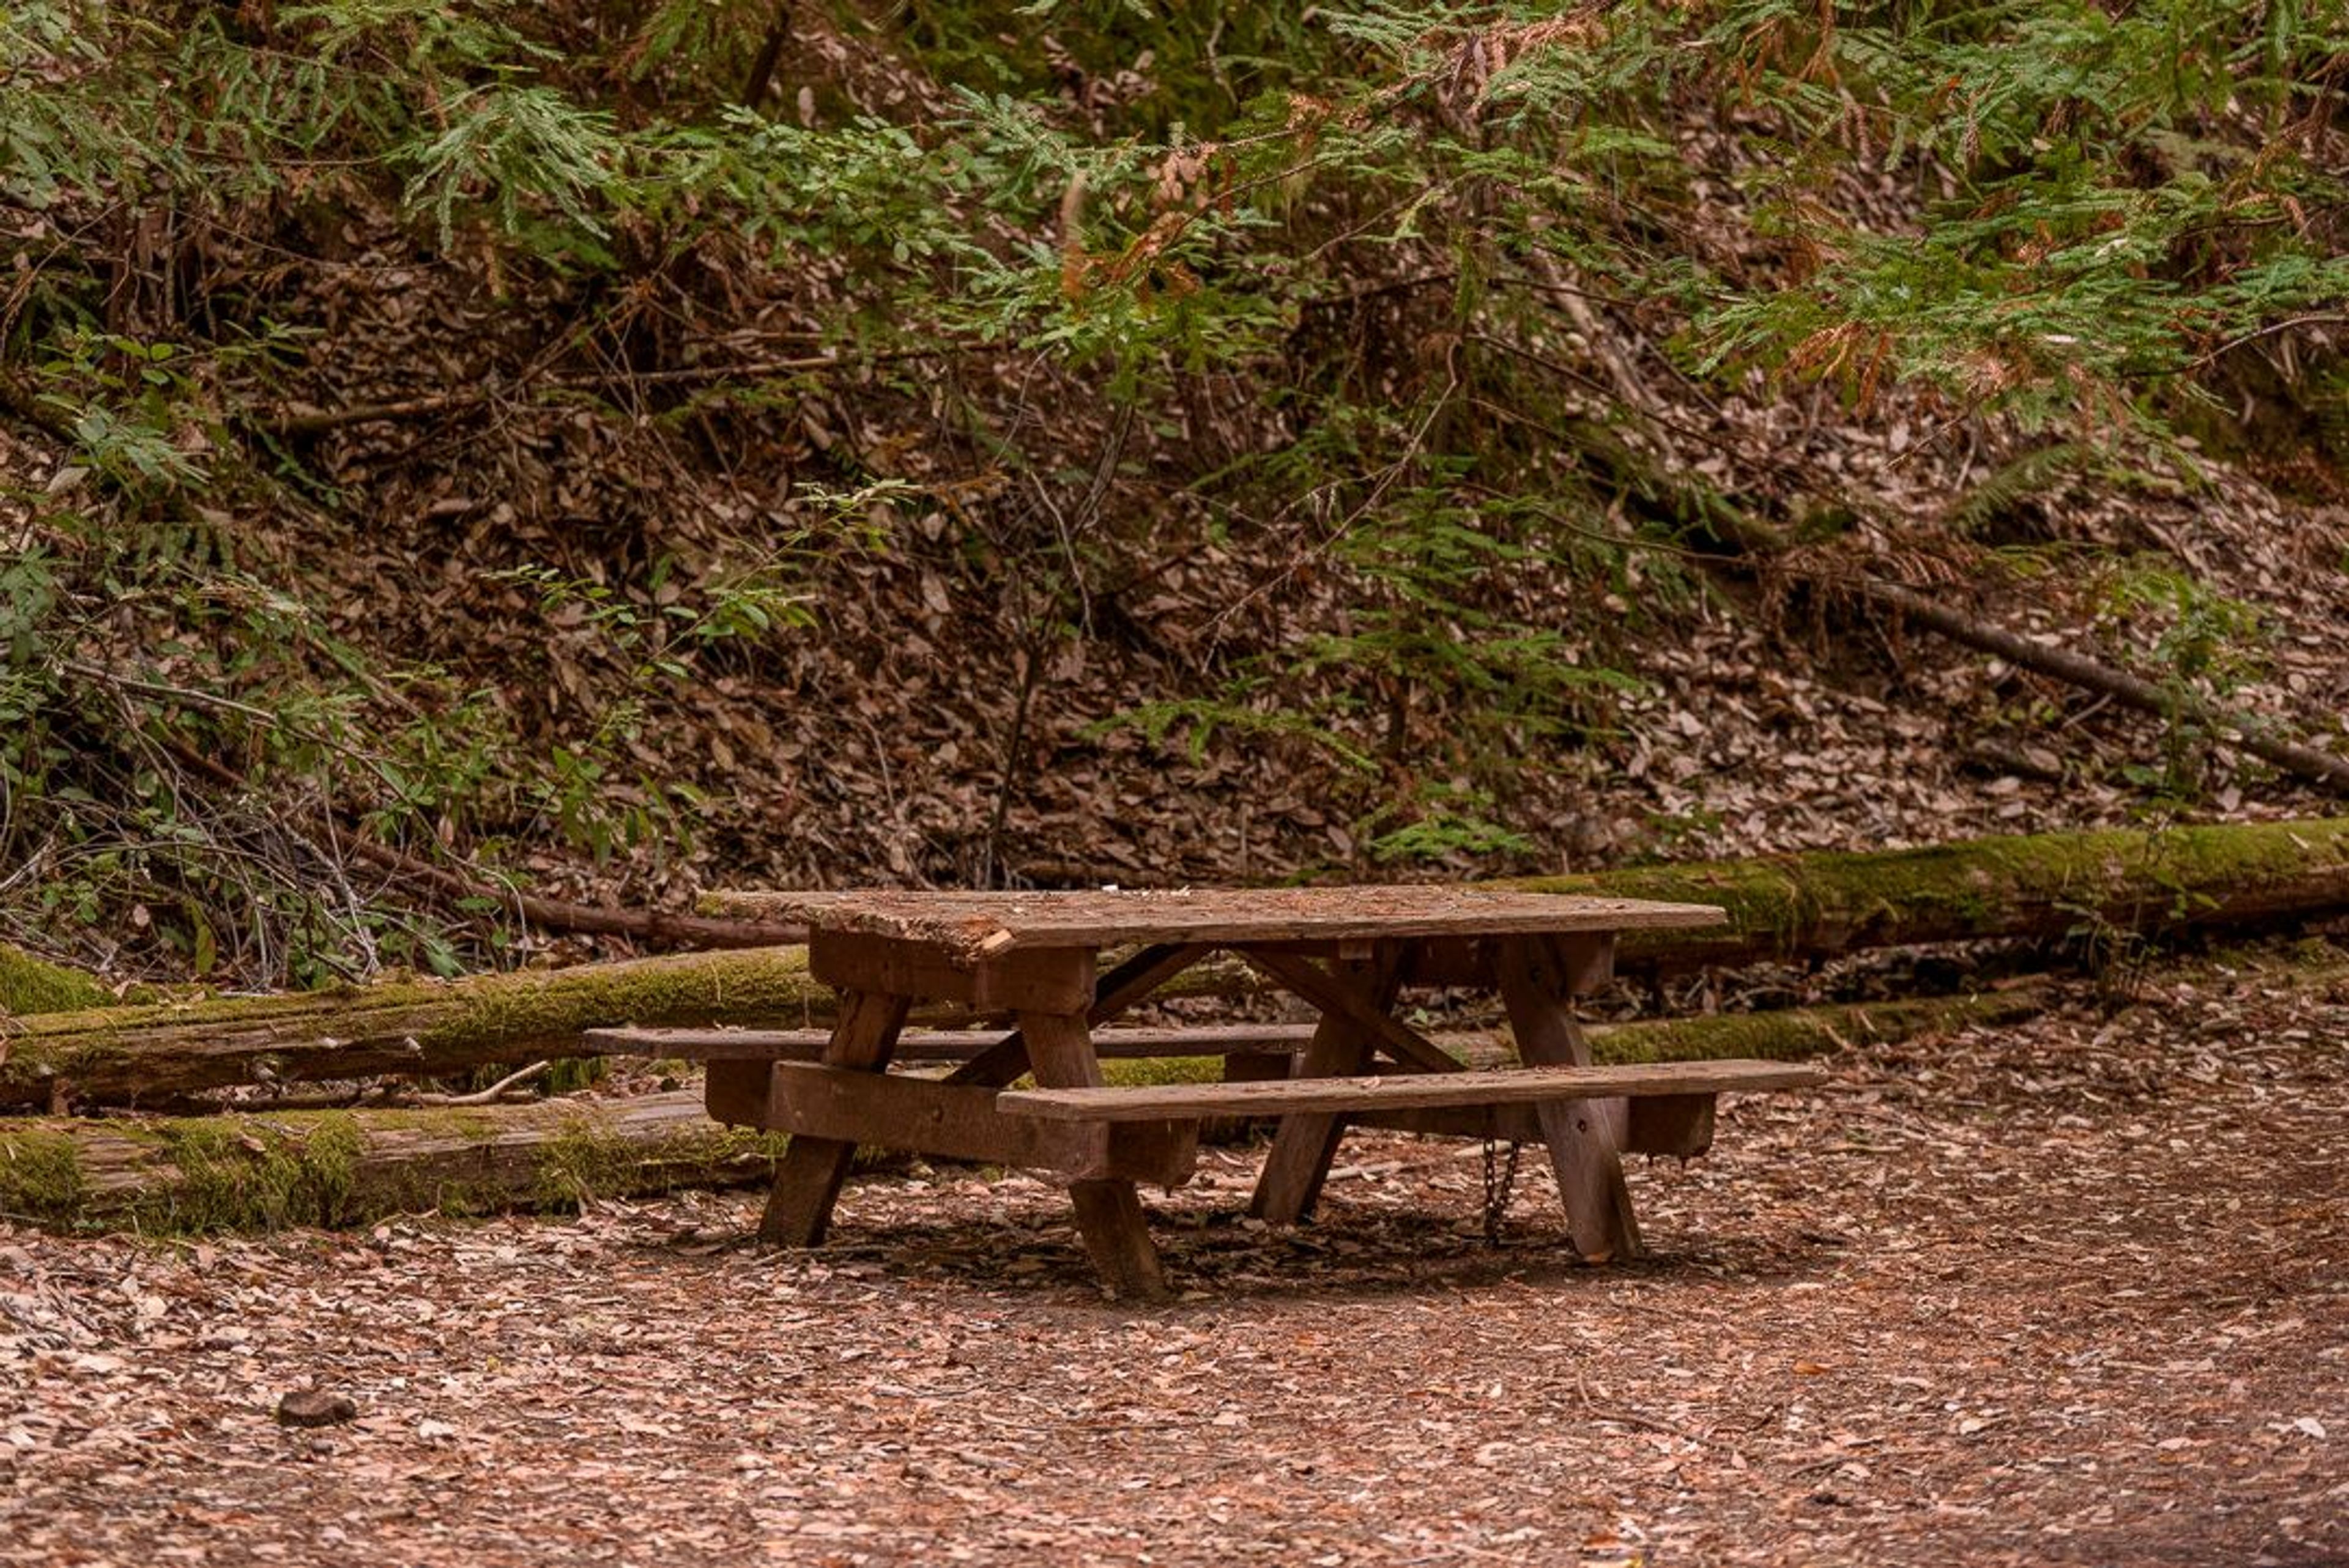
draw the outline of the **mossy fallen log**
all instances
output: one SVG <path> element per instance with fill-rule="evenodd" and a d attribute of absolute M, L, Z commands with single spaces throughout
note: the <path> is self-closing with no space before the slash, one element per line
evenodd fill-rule
<path fill-rule="evenodd" d="M 519 972 L 456 981 L 410 980 L 272 996 L 223 997 L 13 1018 L 0 1027 L 0 1105 L 46 1104 L 60 1082 L 83 1099 L 120 1104 L 167 1100 L 197 1090 L 254 1081 L 345 1079 L 384 1074 L 447 1074 L 533 1057 L 575 1057 L 584 1028 L 626 1023 L 690 1026 L 727 1021 L 800 1024 L 828 1016 L 832 993 L 809 976 L 802 949 L 752 949 L 653 958 L 563 970 Z"/>
<path fill-rule="evenodd" d="M 288 1112 L 191 1118 L 33 1119 L 0 1121 L 0 1217 L 60 1231 L 130 1230 L 160 1234 L 363 1225 L 399 1213 L 476 1214 L 513 1210 L 568 1210 L 585 1201 L 756 1181 L 769 1178 L 784 1140 L 709 1121 L 698 1088 L 619 1099 L 575 1099 L 462 1108 Z M 1785 1059 L 1821 1055 L 1859 1041 L 1889 1042 L 1961 1025 L 2013 1021 L 2045 1006 L 2050 989 L 2027 986 L 1997 994 L 1597 1027 L 1591 1035 L 1599 1061 L 1632 1063 L 1738 1056 Z M 1221 1072 L 1221 1057 L 1109 1063 L 1113 1082 L 1180 1082 Z M 1464 1057 L 1509 1061 L 1506 1046 L 1487 1040 L 1459 1043 Z"/>
<path fill-rule="evenodd" d="M 250 1083 L 346 1080 L 385 1075 L 444 1076 L 536 1057 L 565 1058 L 595 1054 L 582 1046 L 582 1030 L 606 1026 L 689 1026 L 726 1024 L 800 1026 L 831 1020 L 834 993 L 808 975 L 804 948 L 729 950 L 447 981 L 399 980 L 284 995 L 206 997 L 163 1004 L 0 1018 L 0 1106 L 50 1106 L 61 1090 L 83 1105 L 165 1105 L 202 1090 Z M 1261 985 L 1238 965 L 1217 961 L 1200 965 L 1179 979 L 1169 994 L 1245 995 Z M 964 1010 L 944 1006 L 923 1016 L 942 1022 L 960 1018 Z"/>
<path fill-rule="evenodd" d="M 1594 1059 L 1603 1065 L 1745 1057 L 1795 1061 L 1854 1047 L 1888 1045 L 1959 1028 L 1999 1026 L 2033 1016 L 2052 1006 L 2058 991 L 2053 982 L 2032 982 L 2000 990 L 1961 995 L 1781 1009 L 1615 1026 L 1593 1026 L 1587 1029 Z"/>
<path fill-rule="evenodd" d="M 1729 924 L 1710 930 L 1630 933 L 1619 950 L 1622 967 L 1674 969 L 1826 956 L 1866 948 L 1979 939 L 2050 939 L 2069 935 L 2168 937 L 2194 928 L 2254 925 L 2349 913 L 2349 818 L 2298 821 L 1984 838 L 1914 850 L 1795 856 L 1619 869 L 1585 875 L 1521 879 L 1496 885 L 1539 891 L 1714 903 L 1729 910 Z"/>
<path fill-rule="evenodd" d="M 2030 981 L 1997 991 L 1585 1026 L 1594 1060 L 1603 1066 L 1733 1058 L 1799 1060 L 1857 1046 L 1887 1045 L 1958 1027 L 2010 1025 L 2044 1011 L 2058 995 L 2054 982 Z M 1225 1070 L 1222 1057 L 1108 1061 L 1102 1065 L 1107 1082 L 1148 1084 L 1216 1081 Z M 1473 1068 L 1522 1065 L 1504 1030 L 1491 1033 L 1437 1033 L 1434 1042 Z"/>
<path fill-rule="evenodd" d="M 170 1234 L 363 1223 L 402 1212 L 479 1213 L 514 1209 L 568 1209 L 591 1197 L 619 1197 L 759 1180 L 770 1174 L 782 1139 L 724 1127 L 708 1119 L 698 1089 L 610 1100 L 579 1099 L 432 1110 L 321 1111 L 177 1119 L 0 1120 L 0 1216 L 58 1230 L 128 1229 Z"/>

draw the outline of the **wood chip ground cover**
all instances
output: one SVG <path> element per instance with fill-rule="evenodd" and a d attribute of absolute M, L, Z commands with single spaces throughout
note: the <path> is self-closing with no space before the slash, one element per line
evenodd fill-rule
<path fill-rule="evenodd" d="M 2349 1005 L 2251 974 L 2159 981 L 2116 1016 L 2078 1007 L 2018 1028 L 1963 1034 L 1841 1060 L 1829 1090 L 1729 1102 L 1713 1157 L 1634 1170 L 1653 1259 L 1597 1271 L 1566 1262 L 1539 1161 L 1524 1161 L 1502 1245 L 1483 1239 L 1484 1166 L 1475 1150 L 1392 1136 L 1350 1140 L 1318 1225 L 1281 1234 L 1239 1222 L 1257 1151 L 1211 1150 L 1201 1181 L 1151 1203 L 1185 1300 L 1133 1309 L 1098 1297 L 1057 1193 L 1035 1180 L 923 1167 L 853 1184 L 825 1252 L 765 1255 L 746 1245 L 753 1199 L 712 1194 L 556 1218 L 184 1245 L 0 1233 L 0 1563 L 2239 1563 L 2307 1568 L 2349 1559 Z M 285 1394 L 315 1387 L 357 1404 L 347 1423 L 298 1429 L 273 1418 Z"/>

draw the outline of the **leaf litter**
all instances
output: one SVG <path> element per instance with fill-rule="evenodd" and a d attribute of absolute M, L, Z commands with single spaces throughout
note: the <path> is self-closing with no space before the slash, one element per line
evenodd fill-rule
<path fill-rule="evenodd" d="M 2349 1554 L 2349 1164 L 2337 1131 L 2349 1109 L 2349 994 L 2271 968 L 2210 966 L 2160 978 L 2116 1014 L 2087 995 L 2033 1022 L 1846 1054 L 1826 1091 L 1728 1100 L 1713 1154 L 1632 1171 L 1652 1258 L 1597 1270 L 1569 1261 L 1543 1161 L 1525 1159 L 1499 1245 L 1487 1244 L 1476 1147 L 1360 1133 L 1343 1149 L 1316 1224 L 1283 1233 L 1240 1219 L 1259 1149 L 1214 1147 L 1191 1187 L 1146 1198 L 1182 1299 L 1142 1307 L 1102 1299 L 1053 1187 L 1032 1177 L 911 1163 L 852 1183 L 826 1249 L 772 1254 L 750 1245 L 756 1196 L 709 1193 L 470 1225 L 420 1216 L 356 1233 L 176 1243 L 0 1233 L 0 1563 L 251 1562 L 958 1563 L 2318 1563 Z M 357 1407 L 339 1425 L 286 1427 L 275 1414 L 297 1392 L 297 1408 Z"/>

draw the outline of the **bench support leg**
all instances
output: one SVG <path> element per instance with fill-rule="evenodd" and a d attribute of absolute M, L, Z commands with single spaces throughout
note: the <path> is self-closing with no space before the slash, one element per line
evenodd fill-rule
<path fill-rule="evenodd" d="M 1282 1117 L 1251 1202 L 1250 1215 L 1273 1223 L 1292 1224 L 1312 1212 L 1344 1131 L 1344 1118 L 1334 1114 L 1309 1113 Z M 1355 1075 L 1369 1071 L 1373 1046 L 1361 1027 L 1337 1014 L 1325 1013 L 1313 1038 L 1297 1060 L 1293 1075 L 1299 1078 Z M 1390 1007 L 1399 988 L 1402 947 L 1398 943 L 1368 964 L 1341 964 L 1345 982 L 1381 1012 Z"/>
<path fill-rule="evenodd" d="M 1071 1181 L 1069 1190 L 1078 1228 L 1094 1265 L 1115 1295 L 1127 1300 L 1161 1300 L 1169 1295 L 1133 1181 L 1127 1179 Z M 1103 1080 L 1084 1016 L 1024 1012 L 1019 1014 L 1019 1026 L 1037 1082 L 1044 1088 L 1098 1088 Z"/>
<path fill-rule="evenodd" d="M 773 1246 L 813 1246 L 823 1240 L 839 1191 L 853 1159 L 856 1145 L 845 1141 L 794 1136 L 788 1144 L 760 1224 L 760 1240 Z M 826 1065 L 875 1071 L 885 1070 L 909 1008 L 908 997 L 869 993 L 851 993 L 842 997 L 842 1010 L 823 1059 Z"/>
<path fill-rule="evenodd" d="M 1640 1256 L 1643 1249 L 1621 1167 L 1620 1152 L 1628 1132 L 1629 1105 L 1623 1099 L 1539 1102 L 1537 1110 L 1552 1161 L 1573 1245 L 1588 1262 Z M 1547 939 L 1519 938 L 1502 942 L 1495 955 L 1498 983 L 1522 1058 L 1531 1066 L 1590 1065 L 1590 1055 L 1568 1003 L 1572 966 L 1549 951 Z"/>

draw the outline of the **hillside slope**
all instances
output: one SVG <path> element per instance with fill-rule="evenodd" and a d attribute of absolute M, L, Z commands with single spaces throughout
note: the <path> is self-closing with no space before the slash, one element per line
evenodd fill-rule
<path fill-rule="evenodd" d="M 0 924 L 104 969 L 280 984 L 386 965 L 501 962 L 543 941 L 401 869 L 349 858 L 351 838 L 566 898 L 679 907 L 709 884 L 1168 882 L 1453 875 L 2171 818 L 2319 813 L 2318 797 L 2173 725 L 1903 630 L 1838 587 L 1864 571 L 2259 714 L 2320 746 L 2349 746 L 2349 535 L 2336 279 L 2343 114 L 2313 22 L 2263 66 L 2278 98 L 2186 90 L 2094 113 L 2087 89 L 1999 77 L 1994 38 L 1799 35 L 1795 13 L 1754 12 L 1739 68 L 1623 75 L 1732 23 L 1704 8 L 1402 27 L 1370 18 L 1138 18 L 1124 8 L 796 8 L 747 110 L 767 18 L 752 7 L 473 6 L 201 14 L 169 36 L 135 19 L 73 37 L 0 22 L 0 87 L 21 130 L 0 147 L 0 246 L 19 282 L 0 302 L 0 621 L 9 652 Z M 1918 306 L 1881 322 L 1853 303 L 1901 245 L 1950 245 L 2033 199 L 2040 239 L 1993 234 L 1965 262 L 2033 331 Z M 1972 149 L 1944 139 L 1892 63 L 1955 50 L 1983 80 Z M 1787 546 L 1764 559 L 1719 557 L 1687 509 L 1718 504 L 1763 520 Z M 1816 118 L 1806 97 L 1826 58 L 1899 135 Z M 2128 34 L 2023 42 L 2132 84 Z M 2052 134 L 2105 172 L 2085 194 L 2031 160 Z M 2108 274 L 2060 245 L 2075 239 L 2143 246 Z"/>

